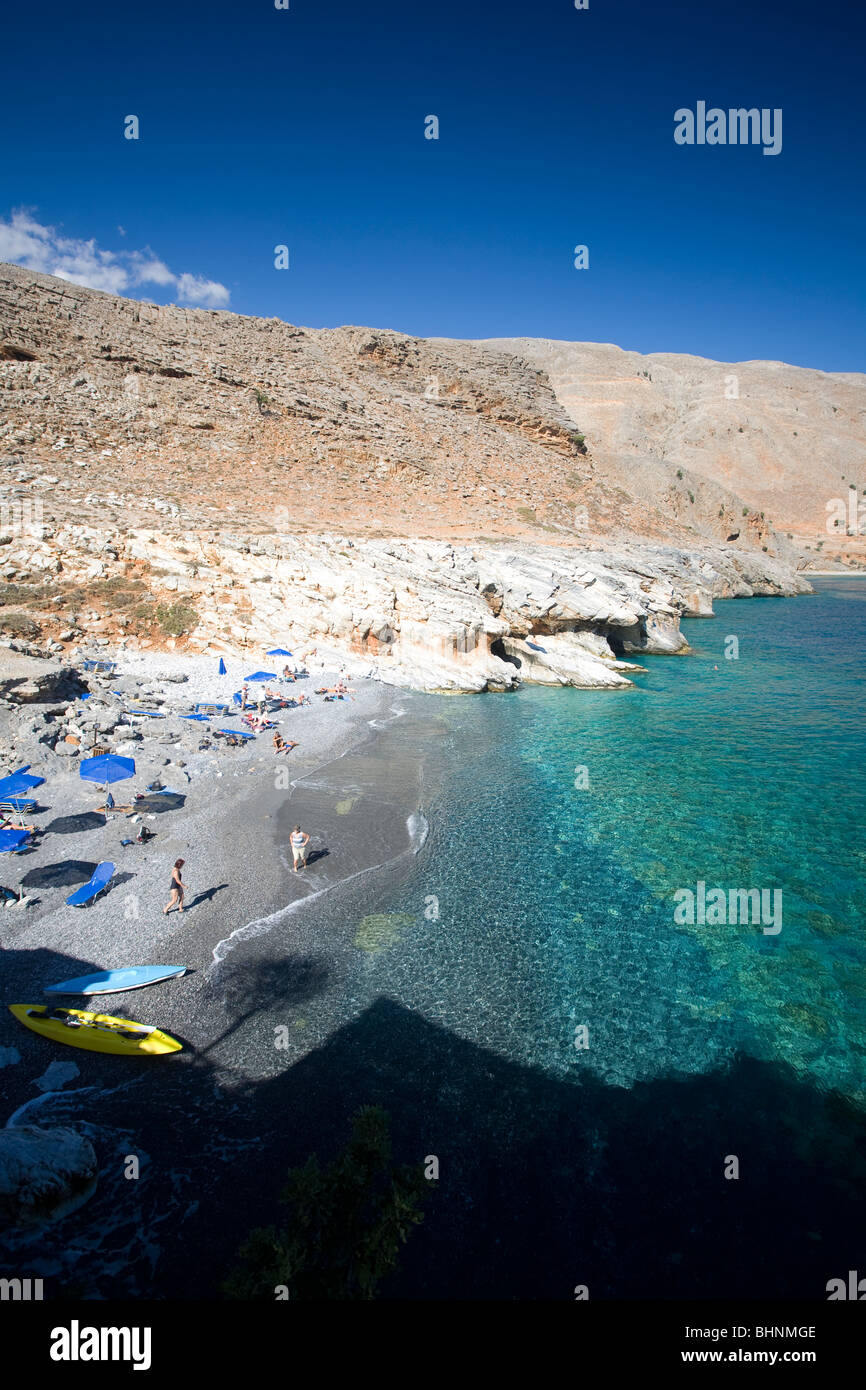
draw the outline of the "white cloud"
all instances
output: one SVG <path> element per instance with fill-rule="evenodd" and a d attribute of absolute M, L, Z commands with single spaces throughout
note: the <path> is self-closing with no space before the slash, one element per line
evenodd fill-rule
<path fill-rule="evenodd" d="M 183 273 L 178 277 L 177 284 L 178 294 L 181 301 L 213 308 L 225 307 L 229 301 L 229 290 L 221 284 L 199 276 Z"/>
<path fill-rule="evenodd" d="M 81 285 L 115 294 L 123 294 L 133 286 L 148 284 L 174 288 L 179 300 L 185 303 L 212 308 L 227 307 L 230 297 L 229 289 L 218 282 L 187 272 L 176 274 L 150 250 L 114 252 L 100 249 L 94 239 L 85 240 L 61 236 L 57 228 L 38 223 L 27 208 L 13 210 L 9 221 L 0 220 L 0 260 L 13 263 Z"/>
<path fill-rule="evenodd" d="M 178 279 L 162 261 L 149 251 L 130 253 L 133 279 L 136 284 L 145 283 L 154 283 L 164 285 L 175 285 Z"/>

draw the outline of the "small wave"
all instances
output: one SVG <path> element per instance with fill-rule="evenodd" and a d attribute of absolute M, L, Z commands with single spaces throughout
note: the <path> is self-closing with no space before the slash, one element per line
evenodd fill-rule
<path fill-rule="evenodd" d="M 368 866 L 323 888 L 310 893 L 264 917 L 257 919 L 237 929 L 213 948 L 212 955 L 214 964 L 207 972 L 207 979 L 215 981 L 220 966 L 229 952 L 240 942 L 251 940 L 266 934 L 308 903 L 329 893 L 357 879 L 396 863 L 408 853 L 417 854 L 426 839 L 429 828 L 426 818 L 419 812 L 413 812 L 407 819 L 406 824 L 410 842 L 408 847 L 391 858 Z"/>
<path fill-rule="evenodd" d="M 404 706 L 392 706 L 390 717 L 385 716 L 368 720 L 369 727 L 378 730 L 384 729 L 389 725 L 405 715 L 406 711 Z"/>
<path fill-rule="evenodd" d="M 407 828 L 410 838 L 410 842 L 413 854 L 417 854 L 426 842 L 429 832 L 429 823 L 425 816 L 419 811 L 414 811 L 407 819 Z"/>

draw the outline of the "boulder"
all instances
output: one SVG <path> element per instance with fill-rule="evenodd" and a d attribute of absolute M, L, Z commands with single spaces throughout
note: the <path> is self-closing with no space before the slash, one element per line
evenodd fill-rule
<path fill-rule="evenodd" d="M 5 1224 L 36 1223 L 58 1218 L 79 1206 L 90 1197 L 96 1186 L 98 1167 L 95 1151 L 90 1141 L 71 1128 L 63 1127 L 47 1129 L 22 1124 L 0 1131 L 0 1218 Z"/>
<path fill-rule="evenodd" d="M 7 650 L 0 650 L 0 695 L 15 703 L 52 703 L 56 701 L 73 699 L 87 691 L 88 686 L 74 669 L 53 661 L 31 657 Z"/>

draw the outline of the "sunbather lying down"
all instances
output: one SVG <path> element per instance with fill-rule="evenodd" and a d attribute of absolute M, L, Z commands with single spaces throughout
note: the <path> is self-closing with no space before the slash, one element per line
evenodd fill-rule
<path fill-rule="evenodd" d="M 336 697 L 341 698 L 346 695 L 356 693 L 355 689 L 347 687 L 344 683 L 340 681 L 333 687 L 324 687 L 317 690 L 316 693 L 332 698 Z"/>
<path fill-rule="evenodd" d="M 25 824 L 20 816 L 17 823 L 9 816 L 4 816 L 0 825 L 0 829 L 13 829 L 26 832 L 32 834 L 37 833 L 37 827 L 33 824 Z"/>
<path fill-rule="evenodd" d="M 285 741 L 280 734 L 275 731 L 273 741 L 273 747 L 275 752 L 280 753 L 286 753 L 293 750 L 298 745 L 297 741 Z"/>

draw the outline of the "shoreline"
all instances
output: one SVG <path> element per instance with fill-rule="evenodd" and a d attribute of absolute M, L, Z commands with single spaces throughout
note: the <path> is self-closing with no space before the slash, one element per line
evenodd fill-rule
<path fill-rule="evenodd" d="M 136 826 L 121 816 L 99 823 L 87 806 L 100 799 L 98 789 L 80 780 L 77 767 L 32 767 L 47 779 L 36 795 L 46 809 L 34 819 L 48 831 L 36 848 L 20 856 L 7 855 L 2 878 L 34 895 L 34 906 L 0 912 L 0 952 L 6 981 L 5 1002 L 43 1003 L 45 984 L 93 971 L 161 961 L 187 965 L 186 976 L 142 991 L 95 997 L 94 1009 L 157 1025 L 185 1042 L 181 1063 L 214 1044 L 222 1010 L 202 1006 L 205 994 L 212 1005 L 227 958 L 252 939 L 277 933 L 285 946 L 287 933 L 279 928 L 300 916 L 299 908 L 332 893 L 361 874 L 371 877 L 411 849 L 405 822 L 419 807 L 407 807 L 402 835 L 399 814 L 390 815 L 384 836 L 368 834 L 362 817 L 345 813 L 353 788 L 340 789 L 358 758 L 381 741 L 405 704 L 403 694 L 373 681 L 358 681 L 356 700 L 289 711 L 299 748 L 278 758 L 262 735 L 235 750 L 221 749 L 174 761 L 161 771 L 166 785 L 179 789 L 184 803 L 160 814 L 148 812 L 142 822 L 156 833 L 148 845 L 119 848 L 120 838 L 136 834 Z M 0 1019 L 0 1054 L 6 1115 L 26 1101 L 28 1089 L 53 1061 L 75 1062 L 82 1074 L 90 1072 L 92 1055 L 75 1048 L 51 1049 L 4 1010 Z M 89 877 L 90 865 L 109 858 L 117 866 L 110 890 L 86 908 L 72 909 L 64 903 L 72 888 Z M 286 823 L 299 819 L 311 830 L 312 864 L 297 877 L 291 872 Z M 172 863 L 185 859 L 186 911 L 163 915 Z M 118 804 L 151 778 L 150 756 L 136 761 L 136 778 L 113 787 Z M 88 1008 L 90 1000 L 63 996 L 65 1006 Z M 277 772 L 289 777 L 287 787 L 277 786 Z M 61 835 L 65 822 L 84 826 Z"/>

